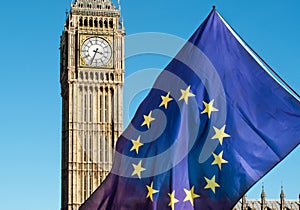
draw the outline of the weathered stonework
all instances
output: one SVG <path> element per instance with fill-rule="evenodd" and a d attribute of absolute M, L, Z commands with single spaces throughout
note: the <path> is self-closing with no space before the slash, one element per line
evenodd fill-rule
<path fill-rule="evenodd" d="M 261 198 L 260 200 L 248 200 L 246 199 L 246 195 L 239 201 L 233 209 L 234 210 L 300 210 L 300 193 L 299 196 L 299 200 L 285 200 L 285 196 L 283 190 L 283 188 L 281 189 L 280 198 L 279 200 L 270 200 L 266 198 L 266 194 L 264 190 L 264 187 L 262 187 Z"/>
<path fill-rule="evenodd" d="M 71 9 L 65 24 L 64 30 L 61 36 L 60 47 L 61 60 L 60 65 L 60 76 L 62 103 L 62 191 L 61 210 L 77 210 L 82 203 L 88 198 L 104 179 L 112 166 L 113 156 L 113 149 L 116 143 L 118 137 L 122 131 L 122 96 L 124 77 L 124 29 L 120 22 L 120 10 L 115 8 L 110 0 L 78 0 L 72 4 Z M 93 66 L 82 62 L 82 45 L 85 40 L 93 37 L 99 37 L 105 39 L 109 44 L 112 51 L 112 55 L 108 63 L 104 65 Z"/>

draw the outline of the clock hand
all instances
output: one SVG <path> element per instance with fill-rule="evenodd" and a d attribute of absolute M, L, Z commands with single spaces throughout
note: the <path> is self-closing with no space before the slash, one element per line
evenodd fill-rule
<path fill-rule="evenodd" d="M 90 65 L 92 65 L 94 59 L 98 51 L 98 48 L 95 48 L 97 49 L 93 51 L 94 53 L 93 57 L 91 61 Z"/>

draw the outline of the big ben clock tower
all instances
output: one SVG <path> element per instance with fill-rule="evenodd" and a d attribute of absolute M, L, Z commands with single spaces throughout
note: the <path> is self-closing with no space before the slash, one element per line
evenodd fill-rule
<path fill-rule="evenodd" d="M 76 0 L 71 6 L 70 12 L 65 24 L 64 30 L 61 36 L 60 47 L 60 77 L 62 101 L 62 193 L 61 210 L 77 210 L 82 203 L 88 198 L 104 179 L 112 165 L 113 151 L 116 141 L 122 130 L 122 92 L 124 77 L 124 29 L 120 21 L 120 5 L 117 9 L 110 0 Z"/>

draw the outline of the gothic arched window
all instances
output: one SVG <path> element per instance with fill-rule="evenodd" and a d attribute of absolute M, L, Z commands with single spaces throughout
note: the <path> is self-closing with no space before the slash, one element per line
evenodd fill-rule
<path fill-rule="evenodd" d="M 112 28 L 113 28 L 113 21 L 111 19 L 109 22 L 109 27 Z"/>
<path fill-rule="evenodd" d="M 79 26 L 83 26 L 83 21 L 81 16 L 79 19 Z"/>
<path fill-rule="evenodd" d="M 114 76 L 112 72 L 110 75 L 110 80 L 113 81 L 114 81 Z"/>

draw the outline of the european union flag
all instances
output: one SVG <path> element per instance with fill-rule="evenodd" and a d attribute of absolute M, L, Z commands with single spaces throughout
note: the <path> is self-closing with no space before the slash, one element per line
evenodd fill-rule
<path fill-rule="evenodd" d="M 300 141 L 300 102 L 272 77 L 260 62 L 243 43 L 217 12 L 214 8 L 207 18 L 158 78 L 149 94 L 139 107 L 130 125 L 118 140 L 113 167 L 110 174 L 102 184 L 82 206 L 80 210 L 109 209 L 115 209 L 120 210 L 173 209 L 231 209 L 244 193 L 296 147 Z"/>

